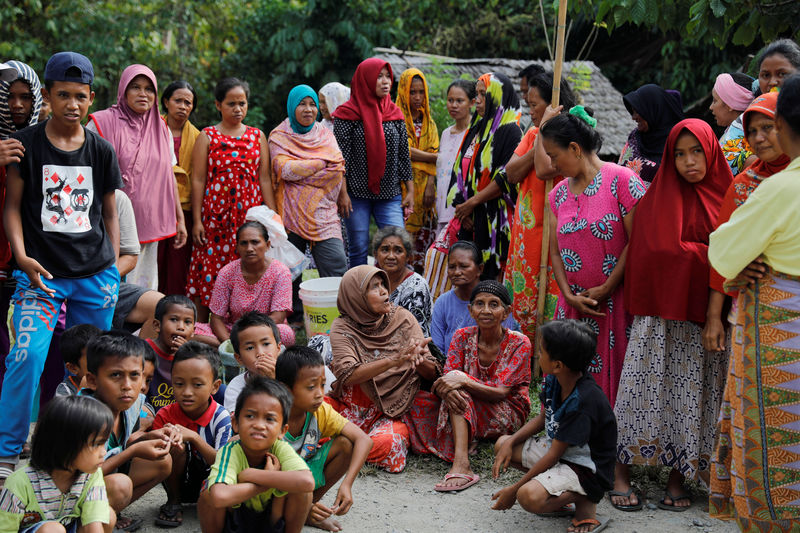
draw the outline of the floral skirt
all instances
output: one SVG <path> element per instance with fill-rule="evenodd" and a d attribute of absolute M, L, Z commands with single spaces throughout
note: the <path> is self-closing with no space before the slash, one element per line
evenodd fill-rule
<path fill-rule="evenodd" d="M 409 446 L 409 430 L 403 421 L 391 418 L 384 414 L 366 395 L 359 386 L 350 387 L 346 386 L 342 388 L 342 394 L 339 399 L 326 397 L 325 400 L 344 417 L 362 429 L 373 440 L 373 447 L 367 458 L 367 462 L 375 465 L 389 472 L 396 473 L 403 471 L 405 467 Z"/>

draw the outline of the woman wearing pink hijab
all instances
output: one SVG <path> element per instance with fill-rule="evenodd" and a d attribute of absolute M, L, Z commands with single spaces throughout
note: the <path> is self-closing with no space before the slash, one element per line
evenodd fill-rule
<path fill-rule="evenodd" d="M 88 128 L 96 131 L 113 145 L 117 155 L 124 185 L 124 191 L 130 199 L 133 206 L 141 249 L 136 266 L 127 276 L 128 282 L 156 291 L 158 284 L 157 259 L 158 241 L 175 236 L 175 246 L 179 248 L 186 242 L 187 234 L 173 170 L 173 148 L 171 135 L 159 112 L 157 99 L 157 82 L 154 74 L 146 65 L 134 64 L 123 71 L 118 87 L 117 104 L 105 110 L 89 115 L 90 120 Z"/>

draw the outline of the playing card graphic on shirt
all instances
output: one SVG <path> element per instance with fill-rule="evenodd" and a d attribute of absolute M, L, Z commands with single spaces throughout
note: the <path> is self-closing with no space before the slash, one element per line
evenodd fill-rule
<path fill-rule="evenodd" d="M 67 233 L 82 233 L 91 230 L 91 224 L 89 214 L 94 195 L 92 168 L 88 166 L 65 166 L 44 164 L 43 169 L 43 201 L 41 215 L 43 231 Z"/>

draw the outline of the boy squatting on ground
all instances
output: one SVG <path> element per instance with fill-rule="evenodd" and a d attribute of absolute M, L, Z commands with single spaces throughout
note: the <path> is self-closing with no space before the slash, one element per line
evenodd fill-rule
<path fill-rule="evenodd" d="M 82 383 L 87 372 L 86 359 L 86 349 L 89 341 L 103 333 L 100 329 L 90 324 L 80 324 L 70 328 L 62 334 L 59 345 L 65 367 L 69 373 L 57 387 L 55 394 L 61 396 L 76 395 L 82 387 Z"/>
<path fill-rule="evenodd" d="M 144 351 L 148 348 L 143 340 L 126 333 L 108 333 L 92 339 L 87 348 L 87 385 L 90 390 L 82 390 L 81 395 L 91 396 L 108 406 L 113 414 L 113 426 L 106 445 L 106 453 L 102 468 L 106 481 L 109 503 L 118 515 L 117 526 L 121 529 L 128 529 L 140 524 L 141 520 L 131 520 L 120 515 L 121 511 L 167 477 L 171 473 L 172 463 L 170 452 L 172 446 L 183 446 L 180 432 L 174 430 L 171 426 L 132 436 L 137 431 L 145 396 L 141 394 Z"/>
<path fill-rule="evenodd" d="M 357 426 L 343 417 L 324 401 L 325 369 L 323 358 L 315 349 L 304 346 L 295 346 L 286 349 L 278 358 L 275 370 L 276 378 L 290 389 L 293 399 L 288 421 L 288 430 L 283 437 L 309 466 L 315 481 L 312 507 L 305 523 L 330 531 L 339 531 L 343 528 L 332 516 L 346 514 L 353 502 L 352 486 L 373 445 L 371 438 Z M 320 500 L 327 492 L 346 473 L 332 507 L 324 506 Z"/>
<path fill-rule="evenodd" d="M 596 505 L 607 491 L 613 489 L 617 427 L 615 417 L 607 399 L 593 378 L 585 372 L 596 351 L 596 337 L 589 326 L 577 320 L 560 320 L 547 323 L 539 329 L 542 339 L 540 363 L 546 378 L 540 395 L 542 410 L 537 417 L 529 421 L 513 435 L 500 437 L 495 445 L 496 455 L 493 468 L 494 478 L 510 464 L 526 473 L 518 482 L 497 492 L 492 498 L 496 502 L 492 509 L 510 509 L 516 499 L 526 511 L 537 513 L 555 513 L 573 502 L 576 506 L 574 518 L 568 532 L 599 532 L 609 523 L 596 520 Z M 545 433 L 544 437 L 535 437 L 543 428 Z"/>
<path fill-rule="evenodd" d="M 152 384 L 146 393 L 150 403 L 157 411 L 166 406 L 172 404 L 175 400 L 172 390 L 172 383 L 171 370 L 174 356 L 177 350 L 194 335 L 196 316 L 196 308 L 192 300 L 183 295 L 169 295 L 160 299 L 156 305 L 153 323 L 153 328 L 156 333 L 156 338 L 146 340 L 156 354 L 155 372 L 153 378 Z"/>
<path fill-rule="evenodd" d="M 112 414 L 106 406 L 90 398 L 72 395 L 53 398 L 41 413 L 32 440 L 32 455 L 29 465 L 9 476 L 0 494 L 0 531 L 27 533 L 112 533 L 116 521 L 110 508 L 100 466 L 103 461 L 106 441 L 112 425 Z"/>
<path fill-rule="evenodd" d="M 233 428 L 239 435 L 239 440 L 226 444 L 218 453 L 207 482 L 208 488 L 200 494 L 197 509 L 203 533 L 219 533 L 225 531 L 270 533 L 275 532 L 299 533 L 311 508 L 314 479 L 308 467 L 287 442 L 279 438 L 288 430 L 288 419 L 292 401 L 290 392 L 284 385 L 272 379 L 259 376 L 251 376 L 238 397 L 232 421 Z"/>
<path fill-rule="evenodd" d="M 6 201 L 3 215 L 5 229 L 17 264 L 13 322 L 18 339 L 6 360 L 7 367 L 0 398 L 0 409 L 5 418 L 0 430 L 0 481 L 12 472 L 27 436 L 34 396 L 62 304 L 68 299 L 66 327 L 87 322 L 105 330 L 110 326 L 117 297 L 119 275 L 115 264 L 118 253 L 119 232 L 114 193 L 122 184 L 118 163 L 112 146 L 98 135 L 86 131 L 81 124 L 94 97 L 91 87 L 94 75 L 91 63 L 85 56 L 72 52 L 61 52 L 50 57 L 45 69 L 45 95 L 52 106 L 52 119 L 24 129 L 12 135 L 24 145 L 24 154 L 18 163 L 11 163 L 7 168 Z"/>
<path fill-rule="evenodd" d="M 159 410 L 151 428 L 158 430 L 170 424 L 182 434 L 183 448 L 173 446 L 170 450 L 172 461 L 172 470 L 164 483 L 167 494 L 167 502 L 161 506 L 159 516 L 155 522 L 157 526 L 174 527 L 181 525 L 183 518 L 182 503 L 196 503 L 203 483 L 207 479 L 218 450 L 227 443 L 231 436 L 231 420 L 228 411 L 214 400 L 213 395 L 220 386 L 219 370 L 221 361 L 217 350 L 200 342 L 188 341 L 179 348 L 173 357 L 171 373 L 175 402 Z"/>
<path fill-rule="evenodd" d="M 275 379 L 275 365 L 281 349 L 280 332 L 274 321 L 266 314 L 253 311 L 245 314 L 236 322 L 231 330 L 230 338 L 236 361 L 247 370 L 243 373 L 233 378 L 227 386 L 224 397 L 224 405 L 231 415 L 235 415 L 235 410 L 239 393 L 243 390 L 246 380 L 254 374 Z"/>

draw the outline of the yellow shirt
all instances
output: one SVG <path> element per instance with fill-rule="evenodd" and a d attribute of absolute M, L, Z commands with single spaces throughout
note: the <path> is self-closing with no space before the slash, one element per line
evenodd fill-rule
<path fill-rule="evenodd" d="M 726 279 L 735 278 L 751 261 L 763 255 L 765 262 L 778 272 L 794 276 L 800 276 L 800 156 L 789 164 L 786 169 L 765 180 L 749 197 L 745 203 L 735 210 L 728 221 L 711 234 L 708 254 L 711 265 Z"/>

